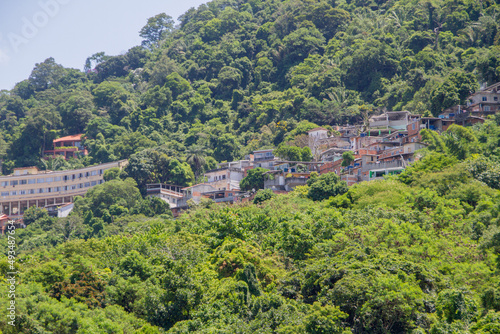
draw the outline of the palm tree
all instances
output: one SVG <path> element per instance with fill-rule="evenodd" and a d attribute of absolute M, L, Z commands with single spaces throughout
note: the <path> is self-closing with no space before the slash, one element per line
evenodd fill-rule
<path fill-rule="evenodd" d="M 192 145 L 188 150 L 188 154 L 186 160 L 186 161 L 191 167 L 195 175 L 195 178 L 198 179 L 198 178 L 203 171 L 203 167 L 205 166 L 206 162 L 205 157 L 206 157 L 205 153 L 205 149 L 202 146 L 198 145 Z"/>
<path fill-rule="evenodd" d="M 50 157 L 46 159 L 42 158 L 40 160 L 40 166 L 42 170 L 61 170 L 66 165 L 66 161 L 60 156 L 56 156 L 58 157 Z"/>

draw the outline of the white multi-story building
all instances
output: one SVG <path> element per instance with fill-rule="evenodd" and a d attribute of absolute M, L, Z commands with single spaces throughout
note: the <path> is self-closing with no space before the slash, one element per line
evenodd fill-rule
<path fill-rule="evenodd" d="M 215 188 L 215 190 L 240 190 L 239 182 L 244 178 L 245 174 L 245 168 L 250 167 L 250 161 L 246 160 L 240 160 L 242 161 L 228 162 L 219 164 L 219 168 L 208 171 L 205 173 L 205 177 L 208 177 L 206 183 L 210 185 Z"/>
<path fill-rule="evenodd" d="M 42 207 L 73 202 L 74 197 L 79 196 L 84 196 L 88 190 L 95 186 L 104 182 L 103 175 L 105 170 L 115 167 L 123 168 L 127 163 L 126 159 L 121 161 L 113 162 L 74 170 L 54 171 L 39 171 L 37 167 L 16 168 L 13 174 L 8 176 L 0 176 L 0 214 L 5 214 L 14 219 L 21 218 L 25 210 L 32 206 Z"/>

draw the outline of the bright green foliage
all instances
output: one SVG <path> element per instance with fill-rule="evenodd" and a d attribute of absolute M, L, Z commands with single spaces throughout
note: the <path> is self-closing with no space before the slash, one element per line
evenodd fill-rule
<path fill-rule="evenodd" d="M 344 332 L 341 324 L 341 320 L 346 317 L 346 314 L 342 312 L 336 307 L 328 305 L 322 306 L 317 301 L 312 305 L 313 311 L 306 317 L 305 322 L 305 332 L 313 334 L 324 334 L 329 333 L 336 334 L 340 334 Z"/>
<path fill-rule="evenodd" d="M 253 202 L 254 204 L 258 204 L 270 199 L 275 195 L 271 189 L 264 189 L 266 190 L 261 189 L 259 190 L 258 190 L 254 197 Z"/>
<path fill-rule="evenodd" d="M 140 36 L 144 39 L 142 45 L 150 48 L 154 47 L 158 47 L 161 41 L 169 35 L 172 31 L 174 27 L 174 20 L 169 16 L 164 13 L 162 13 L 148 19 L 147 25 L 144 26 L 140 31 Z"/>
<path fill-rule="evenodd" d="M 490 187 L 496 189 L 500 189 L 500 165 L 496 162 L 483 156 L 477 156 L 467 162 L 467 169 L 471 174 L 474 178 L 485 183 Z"/>
<path fill-rule="evenodd" d="M 295 146 L 291 146 L 284 144 L 280 144 L 277 149 L 273 151 L 274 155 L 279 157 L 284 160 L 293 161 L 312 161 L 312 154 L 310 148 L 306 146 L 302 148 Z"/>
<path fill-rule="evenodd" d="M 432 130 L 424 129 L 420 130 L 420 134 L 422 138 L 422 142 L 428 145 L 428 148 L 433 151 L 445 153 L 447 149 L 446 145 L 442 137 L 436 132 Z"/>
<path fill-rule="evenodd" d="M 121 180 L 117 179 L 106 182 L 93 188 L 88 191 L 84 200 L 91 209 L 95 215 L 100 216 L 113 205 L 117 204 L 129 208 L 133 208 L 140 199 L 140 193 L 134 180 L 128 177 L 126 180 Z M 78 210 L 80 205 L 84 204 L 76 204 L 76 209 Z"/>
<path fill-rule="evenodd" d="M 121 174 L 121 169 L 117 167 L 113 167 L 104 171 L 103 177 L 104 181 L 108 181 L 116 179 L 119 179 Z"/>
<path fill-rule="evenodd" d="M 470 128 L 466 128 L 455 124 L 452 124 L 446 131 L 444 137 L 445 142 L 448 149 L 449 153 L 455 156 L 460 160 L 467 158 L 470 154 L 478 152 L 478 140 L 473 132 Z"/>
<path fill-rule="evenodd" d="M 447 167 L 456 163 L 456 159 L 447 155 L 440 153 L 433 153 L 427 155 L 407 168 L 398 176 L 399 180 L 407 184 L 409 184 L 416 180 L 421 175 L 427 172 L 436 171 L 440 171 Z"/>
<path fill-rule="evenodd" d="M 315 201 L 320 201 L 326 199 L 330 197 L 344 194 L 347 190 L 347 185 L 345 181 L 340 181 L 340 177 L 334 173 L 330 172 L 320 176 L 312 177 L 308 180 L 308 184 L 310 188 L 308 194 L 309 198 Z"/>

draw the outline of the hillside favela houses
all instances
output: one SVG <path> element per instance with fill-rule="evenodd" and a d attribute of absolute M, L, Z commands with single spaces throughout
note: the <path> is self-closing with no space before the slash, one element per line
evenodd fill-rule
<path fill-rule="evenodd" d="M 240 190 L 239 183 L 247 174 L 248 170 L 259 167 L 266 168 L 264 187 L 278 193 L 292 191 L 296 186 L 305 185 L 313 172 L 320 174 L 334 172 L 350 186 L 359 182 L 381 179 L 386 175 L 397 175 L 419 158 L 416 152 L 426 146 L 422 141 L 420 131 L 426 128 L 440 133 L 447 130 L 451 124 L 470 125 L 484 121 L 486 117 L 500 111 L 500 83 L 482 89 L 469 97 L 467 106 L 457 106 L 446 110 L 437 117 L 426 117 L 406 111 L 389 111 L 370 118 L 367 126 L 357 125 L 338 126 L 334 128 L 335 135 L 330 134 L 328 129 L 320 127 L 309 130 L 307 134 L 307 145 L 311 150 L 313 161 L 285 161 L 274 155 L 274 149 L 264 149 L 253 152 L 243 160 L 219 163 L 218 168 L 205 172 L 205 182 L 185 188 L 166 184 L 148 185 L 148 195 L 161 197 L 169 203 L 175 214 L 189 206 L 189 200 L 197 203 L 203 198 L 208 198 L 217 203 L 232 203 L 245 200 L 247 193 Z M 348 164 L 343 164 L 343 153 L 351 151 L 355 159 Z"/>
<path fill-rule="evenodd" d="M 305 143 L 311 150 L 313 161 L 287 161 L 275 156 L 273 148 L 254 151 L 242 160 L 219 163 L 217 167 L 204 173 L 204 182 L 187 187 L 169 184 L 147 184 L 147 195 L 158 197 L 167 202 L 175 215 L 194 203 L 198 203 L 203 199 L 210 199 L 217 203 L 232 203 L 246 200 L 252 195 L 240 189 L 240 182 L 251 169 L 259 167 L 266 169 L 264 187 L 278 193 L 292 191 L 296 186 L 305 185 L 313 172 L 320 174 L 331 172 L 335 173 L 350 186 L 359 182 L 376 180 L 388 175 L 398 174 L 418 159 L 417 151 L 425 147 L 420 134 L 421 130 L 426 129 L 442 132 L 447 130 L 451 124 L 467 126 L 480 122 L 484 122 L 487 117 L 500 111 L 500 83 L 483 88 L 469 97 L 466 105 L 459 105 L 445 110 L 437 117 L 426 117 L 405 111 L 388 111 L 370 118 L 366 125 L 335 126 L 332 131 L 324 127 L 314 128 L 308 131 Z M 123 167 L 127 161 L 120 161 L 76 170 L 58 171 L 40 171 L 35 167 L 19 168 L 15 169 L 13 175 L 0 177 L 0 217 L 9 218 L 20 218 L 26 209 L 34 205 L 46 208 L 52 216 L 66 216 L 71 209 L 74 196 L 84 196 L 90 188 L 103 182 L 103 174 L 105 170 L 114 167 Z M 53 149 L 44 151 L 45 156 L 62 156 L 66 159 L 86 155 L 87 151 L 82 144 L 82 135 L 78 134 L 53 140 Z M 343 157 L 344 152 L 352 152 L 353 160 L 345 164 Z"/>

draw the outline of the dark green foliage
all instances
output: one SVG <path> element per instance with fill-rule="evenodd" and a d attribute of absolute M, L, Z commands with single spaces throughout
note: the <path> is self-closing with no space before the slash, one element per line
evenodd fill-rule
<path fill-rule="evenodd" d="M 63 296 L 67 298 L 74 298 L 76 301 L 84 303 L 91 307 L 100 307 L 104 306 L 105 298 L 105 291 L 104 293 L 105 282 L 97 276 L 95 272 L 93 272 L 91 268 L 86 267 L 82 267 L 75 270 L 67 280 L 55 283 L 50 287 L 50 296 L 60 300 Z"/>
<path fill-rule="evenodd" d="M 473 300 L 469 297 L 465 291 L 448 289 L 441 291 L 437 298 L 436 305 L 437 314 L 451 324 L 453 321 L 460 320 L 469 323 L 474 320 L 477 310 L 477 306 Z"/>
<path fill-rule="evenodd" d="M 165 183 L 183 186 L 187 186 L 191 184 L 194 179 L 194 175 L 188 162 L 181 162 L 177 159 L 169 157 L 165 152 L 168 152 L 166 147 L 156 147 L 158 148 L 144 150 L 132 155 L 129 160 L 129 163 L 125 169 L 126 173 L 136 181 L 142 193 L 145 194 L 146 188 L 146 184 L 151 183 Z"/>
<path fill-rule="evenodd" d="M 440 114 L 445 109 L 458 104 L 465 104 L 465 99 L 477 89 L 477 85 L 476 78 L 471 74 L 455 71 L 447 77 L 443 83 L 436 89 L 432 92 L 431 99 L 431 111 L 436 116 Z"/>
<path fill-rule="evenodd" d="M 243 178 L 240 182 L 240 187 L 241 189 L 246 191 L 254 189 L 256 191 L 264 188 L 264 173 L 268 170 L 263 168 L 260 167 L 249 170 L 248 169 L 247 176 Z"/>
<path fill-rule="evenodd" d="M 171 215 L 170 207 L 167 202 L 157 197 L 147 197 L 146 199 L 138 201 L 134 207 L 132 208 L 131 213 L 136 214 L 141 214 L 145 216 L 150 217 L 161 215 Z M 120 212 L 119 215 L 123 214 L 125 212 Z"/>
<path fill-rule="evenodd" d="M 355 158 L 353 152 L 351 151 L 347 151 L 343 153 L 342 156 L 343 161 L 342 162 L 342 166 L 349 166 L 353 163 Z"/>
<path fill-rule="evenodd" d="M 25 225 L 29 225 L 33 223 L 37 222 L 41 225 L 48 223 L 50 223 L 50 218 L 49 218 L 47 210 L 40 208 L 36 206 L 32 206 L 26 210 L 23 216 L 23 221 Z"/>

